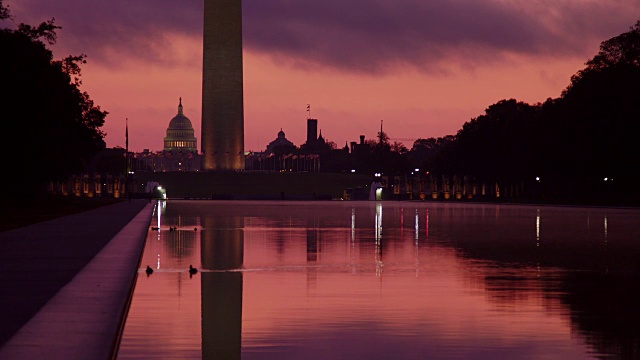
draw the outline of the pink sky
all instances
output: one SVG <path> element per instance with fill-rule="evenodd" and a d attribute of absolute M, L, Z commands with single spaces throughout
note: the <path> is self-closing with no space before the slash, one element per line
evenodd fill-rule
<path fill-rule="evenodd" d="M 559 96 L 571 77 L 598 49 L 600 42 L 628 30 L 638 19 L 640 4 L 637 0 L 600 1 L 582 0 L 533 0 L 525 3 L 513 0 L 384 0 L 378 1 L 244 0 L 245 150 L 263 150 L 282 127 L 289 140 L 300 146 L 306 139 L 306 106 L 311 103 L 311 116 L 318 119 L 324 138 L 342 146 L 362 135 L 372 139 L 380 128 L 380 119 L 391 139 L 402 141 L 409 147 L 415 139 L 455 134 L 464 122 L 483 113 L 486 107 L 502 99 L 511 98 L 532 103 Z M 57 58 L 72 54 L 87 53 L 89 62 L 83 68 L 83 88 L 109 114 L 105 126 L 107 147 L 124 146 L 125 118 L 129 119 L 130 148 L 134 151 L 161 150 L 168 123 L 177 112 L 178 98 L 182 96 L 185 114 L 191 119 L 200 145 L 202 50 L 202 0 L 158 0 L 91 2 L 80 0 L 55 1 L 43 0 L 5 0 L 17 22 L 37 23 L 54 17 L 62 28 L 54 53 Z"/>

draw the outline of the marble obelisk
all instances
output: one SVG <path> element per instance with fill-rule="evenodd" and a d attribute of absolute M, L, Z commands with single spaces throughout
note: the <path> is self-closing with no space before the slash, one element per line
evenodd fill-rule
<path fill-rule="evenodd" d="M 201 148 L 203 155 L 203 171 L 224 171 L 245 170 L 244 151 L 243 72 L 242 41 L 242 0 L 204 0 L 203 80 L 202 95 L 202 125 Z"/>

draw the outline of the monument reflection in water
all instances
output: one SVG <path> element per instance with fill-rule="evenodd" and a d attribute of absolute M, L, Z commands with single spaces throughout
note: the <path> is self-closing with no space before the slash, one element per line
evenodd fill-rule
<path fill-rule="evenodd" d="M 640 229 L 639 210 L 414 202 L 245 202 L 169 201 L 164 213 L 158 212 L 153 225 L 161 231 L 150 231 L 119 353 L 119 358 L 290 359 L 306 358 L 319 359 L 530 358 L 638 358 L 640 354 L 640 311 L 636 305 L 639 279 Z M 190 263 L 201 269 L 191 278 L 187 270 Z M 148 278 L 142 270 L 150 264 L 156 271 Z"/>
<path fill-rule="evenodd" d="M 239 271 L 233 271 L 241 268 L 243 264 L 244 240 L 243 218 L 239 216 L 226 217 L 218 216 L 204 216 L 203 221 L 204 229 L 201 244 L 201 258 L 202 268 L 201 275 L 202 289 L 202 358 L 207 359 L 241 359 L 241 348 L 243 274 Z"/>

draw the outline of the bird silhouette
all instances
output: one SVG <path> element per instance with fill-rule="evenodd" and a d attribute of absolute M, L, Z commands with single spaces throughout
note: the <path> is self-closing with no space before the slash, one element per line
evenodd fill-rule
<path fill-rule="evenodd" d="M 148 276 L 152 274 L 153 273 L 153 269 L 149 266 L 148 265 L 145 271 L 147 275 Z"/>
<path fill-rule="evenodd" d="M 192 267 L 192 265 L 190 265 L 188 270 L 190 275 L 191 276 L 192 276 L 198 272 L 197 268 Z"/>

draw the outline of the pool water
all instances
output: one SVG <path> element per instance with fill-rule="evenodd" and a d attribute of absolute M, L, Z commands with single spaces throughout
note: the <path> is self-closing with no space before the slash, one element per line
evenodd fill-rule
<path fill-rule="evenodd" d="M 640 310 L 636 307 L 640 270 L 640 210 L 619 209 L 424 202 L 294 202 L 190 201 L 172 200 L 158 203 L 150 228 L 118 355 L 120 359 L 444 359 L 474 358 L 533 359 L 633 358 L 640 356 Z M 147 265 L 155 270 L 150 276 L 143 272 Z M 189 264 L 199 271 L 190 276 Z"/>

